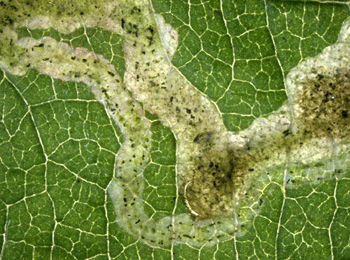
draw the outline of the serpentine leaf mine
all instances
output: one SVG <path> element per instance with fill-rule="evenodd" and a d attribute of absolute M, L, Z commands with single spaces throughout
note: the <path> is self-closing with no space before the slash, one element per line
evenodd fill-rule
<path fill-rule="evenodd" d="M 160 15 L 155 15 L 148 0 L 138 0 L 131 3 L 127 1 L 90 1 L 87 9 L 77 1 L 72 1 L 73 8 L 69 14 L 60 9 L 60 1 L 53 1 L 48 13 L 44 7 L 50 2 L 43 1 L 30 7 L 17 6 L 24 15 L 20 17 L 9 17 L 8 22 L 2 25 L 1 44 L 5 47 L 0 50 L 0 66 L 12 74 L 23 75 L 31 68 L 49 76 L 66 81 L 83 82 L 90 86 L 97 100 L 104 104 L 109 114 L 121 129 L 124 139 L 123 145 L 116 156 L 115 176 L 107 188 L 116 212 L 116 222 L 127 232 L 147 244 L 154 246 L 167 246 L 171 244 L 184 243 L 195 246 L 211 246 L 221 241 L 244 234 L 242 223 L 246 223 L 259 209 L 263 184 L 274 179 L 286 178 L 285 169 L 296 164 L 308 166 L 323 161 L 323 167 L 332 169 L 321 178 L 333 178 L 335 169 L 348 168 L 349 161 L 346 157 L 350 147 L 350 79 L 349 63 L 350 43 L 350 20 L 344 23 L 337 43 L 326 48 L 317 56 L 306 60 L 290 71 L 286 78 L 288 101 L 277 111 L 265 118 L 257 118 L 249 128 L 238 133 L 226 131 L 220 112 L 214 103 L 187 80 L 170 61 L 177 48 L 178 34 Z M 151 134 L 151 122 L 146 116 L 146 111 L 156 116 L 163 125 L 170 128 L 176 139 L 176 177 L 178 197 L 183 199 L 188 209 L 188 213 L 174 214 L 156 221 L 145 213 L 143 170 L 150 160 Z M 109 60 L 85 48 L 72 48 L 69 44 L 47 37 L 36 39 L 29 37 L 18 39 L 16 31 L 20 26 L 32 29 L 42 29 L 53 28 L 63 34 L 72 32 L 78 28 L 99 27 L 120 34 L 123 38 L 123 48 L 126 68 L 123 76 L 119 74 Z M 317 171 L 310 171 L 305 176 L 292 176 L 300 184 L 317 181 L 320 177 Z M 272 172 L 267 178 L 265 172 Z M 285 188 L 293 188 L 289 183 Z"/>

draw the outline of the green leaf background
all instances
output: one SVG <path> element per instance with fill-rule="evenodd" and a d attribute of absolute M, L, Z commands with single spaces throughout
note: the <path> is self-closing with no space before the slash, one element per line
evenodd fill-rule
<path fill-rule="evenodd" d="M 1 259 L 12 259 L 193 259 L 350 259 L 350 171 L 346 172 L 343 178 L 324 181 L 317 184 L 307 184 L 284 190 L 281 181 L 273 181 L 265 187 L 263 197 L 264 205 L 246 230 L 245 235 L 220 243 L 215 246 L 198 248 L 184 244 L 177 244 L 167 247 L 151 247 L 129 235 L 114 222 L 115 212 L 106 189 L 113 176 L 115 157 L 124 140 L 121 132 L 85 84 L 58 80 L 30 69 L 25 76 L 15 76 L 2 69 L 0 75 L 0 230 Z M 284 80 L 288 72 L 300 62 L 319 53 L 326 47 L 336 42 L 340 28 L 350 14 L 349 5 L 344 1 L 301 1 L 253 0 L 246 1 L 152 0 L 154 12 L 162 15 L 179 33 L 179 44 L 172 62 L 191 83 L 217 104 L 227 129 L 234 132 L 246 129 L 256 118 L 268 115 L 279 108 L 286 99 Z M 144 210 L 155 219 L 171 215 L 174 210 L 175 187 L 176 141 L 170 129 L 163 126 L 156 116 L 148 114 L 151 124 L 152 135 L 151 160 L 143 173 L 147 183 L 142 197 L 151 207 Z M 67 43 L 73 48 L 84 47 L 102 56 L 112 63 L 120 75 L 124 74 L 123 39 L 121 35 L 99 28 L 80 28 L 69 34 L 62 34 L 53 29 L 35 30 L 22 27 L 17 29 L 18 37 L 30 37 L 39 39 L 46 35 Z M 9 9 L 3 9 L 0 19 L 4 21 Z M 182 201 L 176 210 L 187 212 Z M 296 167 L 295 172 L 306 170 Z"/>

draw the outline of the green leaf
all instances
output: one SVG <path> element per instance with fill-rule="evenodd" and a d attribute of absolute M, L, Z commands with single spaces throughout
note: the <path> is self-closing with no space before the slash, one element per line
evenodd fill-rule
<path fill-rule="evenodd" d="M 317 135 L 317 120 L 312 121 L 314 132 L 298 136 L 282 126 L 287 113 L 284 109 L 295 93 L 289 82 L 295 69 L 325 52 L 325 48 L 337 44 L 350 44 L 348 39 L 341 41 L 340 33 L 349 23 L 350 8 L 347 1 L 252 0 L 248 1 L 171 1 L 166 0 L 110 1 L 15 1 L 0 0 L 0 190 L 0 259 L 7 259 L 214 259 L 288 259 L 346 259 L 350 257 L 350 206 L 349 183 L 350 173 L 348 103 L 331 105 L 334 131 L 325 138 Z M 229 159 L 234 186 L 240 181 L 238 159 L 245 158 L 245 167 L 250 173 L 242 179 L 242 187 L 233 186 L 238 203 L 229 213 L 213 210 L 204 220 L 197 216 L 194 195 L 190 193 L 198 177 L 203 184 L 199 193 L 206 189 L 207 176 L 185 172 L 194 164 L 207 161 L 205 155 L 209 150 L 210 160 L 222 151 L 235 159 Z M 248 159 L 253 153 L 246 152 L 242 156 L 238 141 L 227 145 L 226 135 L 249 139 L 246 145 L 261 156 Z M 225 196 L 214 188 L 209 191 L 225 204 Z M 347 88 L 338 95 L 349 103 Z M 334 145 L 325 149 L 317 140 L 323 140 Z M 340 124 L 334 119 L 339 108 L 342 112 Z M 276 129 L 280 134 L 265 134 L 264 129 Z M 319 81 L 329 85 L 327 75 L 322 75 Z M 325 65 L 333 64 L 330 55 L 329 51 Z M 348 63 L 344 78 L 348 79 Z M 344 86 L 349 83 L 336 79 Z"/>

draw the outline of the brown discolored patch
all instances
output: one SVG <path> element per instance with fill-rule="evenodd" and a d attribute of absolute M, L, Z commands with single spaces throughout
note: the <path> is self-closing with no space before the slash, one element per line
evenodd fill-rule
<path fill-rule="evenodd" d="M 244 179 L 247 175 L 251 175 L 254 170 L 255 161 L 253 156 L 244 149 L 240 150 L 226 149 L 218 149 L 214 150 L 204 150 L 201 155 L 193 160 L 194 164 L 189 172 L 190 177 L 184 191 L 186 203 L 190 210 L 195 220 L 201 220 L 224 215 L 234 208 L 235 201 L 234 197 L 239 196 L 239 192 L 244 183 Z"/>
<path fill-rule="evenodd" d="M 295 100 L 301 110 L 301 114 L 298 116 L 297 120 L 303 125 L 303 129 L 314 137 L 324 137 L 343 138 L 350 135 L 350 122 L 348 116 L 350 112 L 350 70 L 347 68 L 339 68 L 335 70 L 334 74 L 326 74 L 316 73 L 310 80 L 300 83 L 303 85 L 302 92 L 298 95 L 298 99 Z"/>
<path fill-rule="evenodd" d="M 221 215 L 229 210 L 232 203 L 232 172 L 233 168 L 231 151 L 227 150 L 205 150 L 198 158 L 194 159 L 194 164 L 189 173 L 190 178 L 188 178 L 189 182 L 185 189 L 185 198 L 193 216 L 197 219 L 204 219 Z"/>

